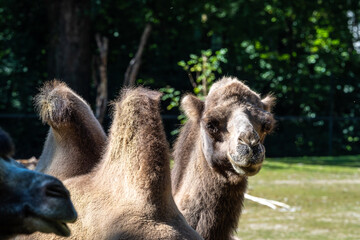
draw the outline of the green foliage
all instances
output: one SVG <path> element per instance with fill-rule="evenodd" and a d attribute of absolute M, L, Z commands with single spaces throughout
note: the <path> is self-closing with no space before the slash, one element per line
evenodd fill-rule
<path fill-rule="evenodd" d="M 298 116 L 302 119 L 291 120 L 285 119 L 280 120 L 274 135 L 267 139 L 267 144 L 274 139 L 274 143 L 266 151 L 274 156 L 307 154 L 312 155 L 327 154 L 330 123 L 330 116 L 334 116 L 333 154 L 352 154 L 360 151 L 360 130 L 357 123 L 360 111 L 360 80 L 360 56 L 354 47 L 354 42 L 360 40 L 352 29 L 360 23 L 360 1 L 327 0 L 304 1 L 270 0 L 238 1 L 229 0 L 219 1 L 192 1 L 188 0 L 168 1 L 146 0 L 122 1 L 108 0 L 110 1 L 90 0 L 91 4 L 90 10 L 92 35 L 98 33 L 109 38 L 108 68 L 109 98 L 114 99 L 122 85 L 122 79 L 131 58 L 136 52 L 145 23 L 151 23 L 153 28 L 144 52 L 138 77 L 138 83 L 157 89 L 167 86 L 174 88 L 173 92 L 166 90 L 164 96 L 172 114 L 178 114 L 179 98 L 174 92 L 178 90 L 182 92 L 190 91 L 200 96 L 205 96 L 214 79 L 221 75 L 232 75 L 244 80 L 253 89 L 263 94 L 271 92 L 277 97 L 276 116 Z M 51 39 L 49 28 L 51 24 L 48 17 L 46 4 L 37 4 L 33 1 L 21 1 L 3 0 L 0 9 L 0 113 L 33 113 L 32 98 L 36 93 L 37 87 L 53 73 L 61 74 L 61 69 L 50 69 L 51 64 L 48 60 L 54 51 L 49 48 Z M 95 41 L 90 46 L 93 53 L 97 51 Z M 353 12 L 353 19 L 349 20 L 349 12 Z M 222 49 L 217 51 L 199 49 Z M 282 147 L 285 143 L 287 148 Z"/>
<path fill-rule="evenodd" d="M 180 91 L 176 90 L 175 89 L 168 86 L 165 88 L 158 89 L 163 93 L 162 99 L 163 101 L 170 100 L 170 104 L 167 106 L 167 110 L 170 110 L 174 108 L 175 107 L 179 107 L 180 95 Z"/>
<path fill-rule="evenodd" d="M 159 91 L 163 93 L 162 100 L 165 101 L 169 102 L 169 103 L 166 108 L 169 111 L 175 108 L 176 109 L 178 109 L 180 105 L 181 92 L 171 87 L 167 86 L 166 88 L 160 88 Z M 179 114 L 177 118 L 181 124 L 184 124 L 186 122 L 186 118 L 184 114 Z M 175 128 L 177 129 L 172 130 L 170 134 L 173 135 L 173 136 L 178 134 L 179 132 L 179 128 Z"/>
<path fill-rule="evenodd" d="M 177 63 L 181 67 L 188 73 L 189 79 L 193 86 L 193 90 L 194 94 L 200 98 L 204 98 L 207 94 L 208 90 L 214 82 L 216 78 L 215 73 L 221 74 L 222 70 L 219 63 L 227 63 L 227 60 L 225 56 L 227 52 L 227 49 L 221 49 L 217 51 L 216 50 L 214 55 L 211 49 L 207 50 L 201 50 L 201 57 L 194 54 L 190 54 L 190 60 L 186 61 L 182 60 Z M 174 89 L 174 88 L 168 86 L 165 88 L 161 88 L 160 91 L 164 94 L 162 98 L 163 101 L 171 100 L 166 110 L 170 110 L 174 108 L 179 108 L 180 104 L 180 91 Z M 187 121 L 185 115 L 181 114 L 177 117 L 181 124 L 183 124 Z M 176 135 L 180 132 L 178 128 L 171 132 L 171 135 Z"/>
<path fill-rule="evenodd" d="M 189 79 L 192 84 L 194 93 L 200 97 L 206 96 L 209 89 L 215 80 L 215 73 L 221 74 L 222 70 L 219 63 L 227 63 L 227 60 L 225 56 L 227 52 L 226 47 L 217 51 L 216 50 L 214 55 L 211 49 L 201 51 L 201 57 L 194 54 L 190 54 L 190 60 L 186 61 L 181 61 L 177 64 L 184 69 L 188 74 Z"/>

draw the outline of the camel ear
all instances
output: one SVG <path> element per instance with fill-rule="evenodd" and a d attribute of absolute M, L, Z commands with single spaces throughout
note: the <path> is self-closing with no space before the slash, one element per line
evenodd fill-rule
<path fill-rule="evenodd" d="M 200 119 L 204 108 L 204 102 L 199 99 L 193 95 L 189 95 L 191 94 L 184 96 L 181 102 L 181 107 L 189 119 L 194 120 Z"/>
<path fill-rule="evenodd" d="M 261 100 L 263 104 L 264 109 L 269 112 L 271 112 L 273 108 L 274 107 L 276 102 L 276 98 L 271 94 L 268 94 L 266 97 Z"/>

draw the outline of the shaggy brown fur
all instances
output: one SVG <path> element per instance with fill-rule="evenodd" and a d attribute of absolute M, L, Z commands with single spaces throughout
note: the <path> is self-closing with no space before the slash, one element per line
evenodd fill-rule
<path fill-rule="evenodd" d="M 204 102 L 191 95 L 185 96 L 182 101 L 182 107 L 188 117 L 188 121 L 183 127 L 174 147 L 174 167 L 172 171 L 172 185 L 173 195 L 176 203 L 190 225 L 205 239 L 212 239 L 216 240 L 231 239 L 231 235 L 237 226 L 241 212 L 244 195 L 247 185 L 247 176 L 256 174 L 260 169 L 263 158 L 255 159 L 254 168 L 251 164 L 237 170 L 231 164 L 227 153 L 232 145 L 239 146 L 240 138 L 246 136 L 245 140 L 249 143 L 254 142 L 255 149 L 263 154 L 263 150 L 255 138 L 260 138 L 262 143 L 266 134 L 272 130 L 275 122 L 270 113 L 274 100 L 270 95 L 262 100 L 258 95 L 241 82 L 234 78 L 224 78 L 214 84 Z M 235 121 L 241 119 L 240 123 L 248 121 L 248 128 L 243 128 L 241 124 L 236 127 L 246 129 L 240 135 L 231 138 L 235 129 L 229 129 L 235 124 L 230 121 Z M 212 151 L 206 152 L 207 147 Z"/>
<path fill-rule="evenodd" d="M 68 178 L 87 173 L 99 162 L 104 145 L 106 141 L 106 136 L 103 130 L 89 106 L 82 98 L 75 93 L 64 83 L 55 80 L 46 83 L 41 89 L 39 94 L 35 97 L 37 110 L 43 122 L 50 125 L 50 129 L 41 155 L 36 170 L 53 175 L 63 180 Z"/>
<path fill-rule="evenodd" d="M 163 128 L 159 111 L 160 93 L 140 88 L 124 91 L 121 100 L 116 102 L 113 122 L 110 131 L 109 142 L 103 159 L 93 172 L 67 180 L 65 183 L 71 192 L 75 206 L 79 213 L 79 218 L 72 228 L 72 235 L 69 239 L 202 239 L 199 235 L 190 227 L 175 205 L 171 193 L 169 158 L 168 146 Z M 31 239 L 53 239 L 46 235 L 35 234 Z"/>

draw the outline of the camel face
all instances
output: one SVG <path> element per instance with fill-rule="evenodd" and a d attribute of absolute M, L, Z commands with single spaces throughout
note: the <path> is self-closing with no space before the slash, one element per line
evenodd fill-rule
<path fill-rule="evenodd" d="M 270 97 L 267 97 L 262 100 L 259 95 L 251 90 L 241 82 L 236 79 L 226 78 L 214 84 L 202 105 L 193 97 L 188 96 L 183 100 L 185 111 L 186 112 L 199 117 L 200 125 L 200 131 L 202 151 L 206 160 L 211 167 L 223 171 L 227 171 L 234 172 L 241 176 L 252 176 L 260 171 L 265 155 L 265 148 L 263 144 L 265 137 L 273 128 L 275 121 L 270 111 L 274 100 Z M 190 101 L 194 103 L 185 103 Z M 197 111 L 199 113 L 193 114 Z"/>
<path fill-rule="evenodd" d="M 68 222 L 73 222 L 77 219 L 77 214 L 70 199 L 69 193 L 60 181 L 53 177 L 26 169 L 12 159 L 8 158 L 0 158 L 0 225 L 2 226 L 0 232 L 0 237 L 15 234 L 29 234 L 38 231 L 49 233 L 54 233 L 61 236 L 70 236 L 70 231 L 66 224 Z"/>
<path fill-rule="evenodd" d="M 222 169 L 228 167 L 230 162 L 232 167 L 238 174 L 250 176 L 256 174 L 260 169 L 265 156 L 265 149 L 262 143 L 266 133 L 263 130 L 262 124 L 262 119 L 258 119 L 256 116 L 252 116 L 242 104 L 234 103 L 223 106 L 223 109 L 215 109 L 215 111 L 209 111 L 205 113 L 200 123 L 201 129 L 201 135 L 204 153 L 213 153 L 205 157 L 212 167 L 218 166 Z M 218 111 L 223 114 L 219 116 L 215 116 Z"/>

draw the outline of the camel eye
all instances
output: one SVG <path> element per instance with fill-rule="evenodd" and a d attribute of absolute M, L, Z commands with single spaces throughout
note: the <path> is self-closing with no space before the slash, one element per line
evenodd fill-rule
<path fill-rule="evenodd" d="M 218 132 L 218 128 L 219 124 L 217 121 L 213 120 L 214 121 L 210 121 L 206 124 L 206 128 L 210 133 L 214 134 Z"/>

